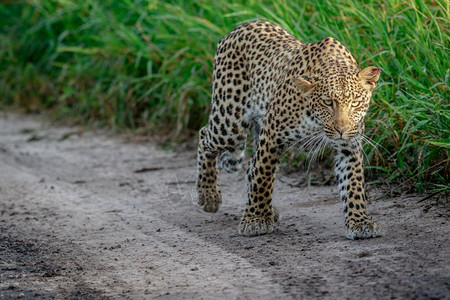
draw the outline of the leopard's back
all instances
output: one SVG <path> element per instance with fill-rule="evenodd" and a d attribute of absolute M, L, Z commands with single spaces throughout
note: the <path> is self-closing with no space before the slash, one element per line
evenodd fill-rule
<path fill-rule="evenodd" d="M 260 123 L 273 93 L 286 76 L 291 61 L 295 55 L 299 53 L 302 43 L 296 39 L 284 29 L 274 24 L 263 21 L 256 21 L 243 24 L 237 27 L 219 42 L 214 60 L 212 101 L 211 116 L 217 119 L 224 115 L 220 112 L 228 112 L 228 116 L 234 119 L 236 126 L 239 122 L 243 129 L 248 129 L 255 122 Z"/>

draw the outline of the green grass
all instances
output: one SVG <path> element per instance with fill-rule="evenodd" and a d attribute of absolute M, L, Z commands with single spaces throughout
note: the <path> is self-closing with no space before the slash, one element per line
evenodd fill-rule
<path fill-rule="evenodd" d="M 71 0 L 12 1 L 0 5 L 0 108 L 19 107 L 28 112 L 46 111 L 56 119 L 111 127 L 117 129 L 128 128 L 162 132 L 174 138 L 189 131 L 196 130 L 205 122 L 209 110 L 212 63 L 216 42 L 239 23 L 254 19 L 264 19 L 280 24 L 302 41 L 315 42 L 326 36 L 333 36 L 347 46 L 362 66 L 375 65 L 384 70 L 366 121 L 367 134 L 377 143 L 379 152 L 368 146 L 366 150 L 372 172 L 379 180 L 399 182 L 413 190 L 422 191 L 426 189 L 449 192 L 450 157 L 449 60 L 449 2 L 444 0 L 430 1 L 405 1 L 357 0 L 329 1 L 223 1 L 224 3 L 207 1 Z"/>

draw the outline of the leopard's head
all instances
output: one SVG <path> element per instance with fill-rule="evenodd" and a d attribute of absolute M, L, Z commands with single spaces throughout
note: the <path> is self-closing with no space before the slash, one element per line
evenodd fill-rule
<path fill-rule="evenodd" d="M 364 127 L 363 120 L 368 110 L 372 92 L 376 85 L 381 72 L 381 68 L 371 67 L 367 67 L 355 75 L 341 73 L 333 74 L 319 81 L 312 83 L 300 78 L 293 79 L 296 85 L 302 92 L 303 97 L 307 98 L 311 105 L 313 116 L 318 119 L 323 126 L 324 133 L 333 141 L 344 140 L 350 140 L 362 133 Z"/>

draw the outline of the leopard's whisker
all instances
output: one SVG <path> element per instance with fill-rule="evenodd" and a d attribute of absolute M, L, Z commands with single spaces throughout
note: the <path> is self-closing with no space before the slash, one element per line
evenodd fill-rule
<path fill-rule="evenodd" d="M 298 148 L 297 149 L 298 152 L 302 152 L 307 151 L 310 147 L 310 149 L 314 149 L 314 147 L 318 141 L 319 139 L 320 141 L 321 136 L 322 135 L 318 134 L 307 141 L 307 142 L 303 144 Z M 311 151 L 308 151 L 308 153 L 307 157 L 310 155 Z"/>
<path fill-rule="evenodd" d="M 288 151 L 300 144 L 300 148 L 302 145 L 306 144 L 312 139 L 316 137 L 317 133 L 319 133 L 322 131 L 317 131 L 315 132 L 314 132 L 301 138 L 291 145 L 285 150 L 282 152 L 282 156 L 283 155 Z M 301 144 L 303 141 L 307 140 L 305 143 Z M 296 149 L 297 151 L 299 150 L 297 149 Z"/>
<path fill-rule="evenodd" d="M 314 155 L 314 153 L 322 139 L 322 134 L 318 134 L 314 139 L 310 141 L 310 142 L 307 146 L 309 151 L 306 152 L 308 152 L 306 158 L 306 159 L 309 163 L 312 159 Z"/>
<path fill-rule="evenodd" d="M 368 166 L 370 163 L 370 161 L 367 154 L 362 145 L 361 141 L 358 141 L 356 146 L 355 148 L 359 150 L 358 151 L 362 152 L 363 156 L 364 159 Z"/>
<path fill-rule="evenodd" d="M 307 171 L 309 173 L 311 166 L 318 159 L 320 155 L 326 147 L 328 145 L 328 141 L 324 132 L 319 135 L 320 138 L 314 146 L 315 146 L 313 150 L 314 151 L 311 151 L 307 158 L 309 161 Z"/>
<path fill-rule="evenodd" d="M 361 150 L 366 163 L 369 164 L 370 164 L 370 160 L 362 144 L 362 142 L 369 144 L 375 151 L 378 154 L 376 155 L 382 156 L 381 152 L 378 150 L 377 145 L 382 146 L 378 144 L 376 144 L 367 136 L 363 134 L 360 135 L 361 139 L 360 138 L 359 143 L 356 148 Z"/>
<path fill-rule="evenodd" d="M 384 147 L 380 144 L 372 140 L 371 138 L 364 134 L 361 134 L 361 137 L 363 141 L 367 143 L 374 148 L 378 155 L 382 156 L 382 154 L 378 149 L 378 147 L 380 147 L 388 153 L 390 152 Z"/>

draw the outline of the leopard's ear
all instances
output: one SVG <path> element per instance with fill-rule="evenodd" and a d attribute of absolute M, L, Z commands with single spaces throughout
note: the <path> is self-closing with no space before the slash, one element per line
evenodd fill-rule
<path fill-rule="evenodd" d="M 362 86 L 368 91 L 371 92 L 375 88 L 381 72 L 383 71 L 381 70 L 383 69 L 371 66 L 365 68 L 359 72 L 357 76 L 361 82 Z"/>
<path fill-rule="evenodd" d="M 313 84 L 306 80 L 302 78 L 294 78 L 293 81 L 296 87 L 306 94 L 310 92 L 314 88 L 316 84 L 315 83 Z"/>

